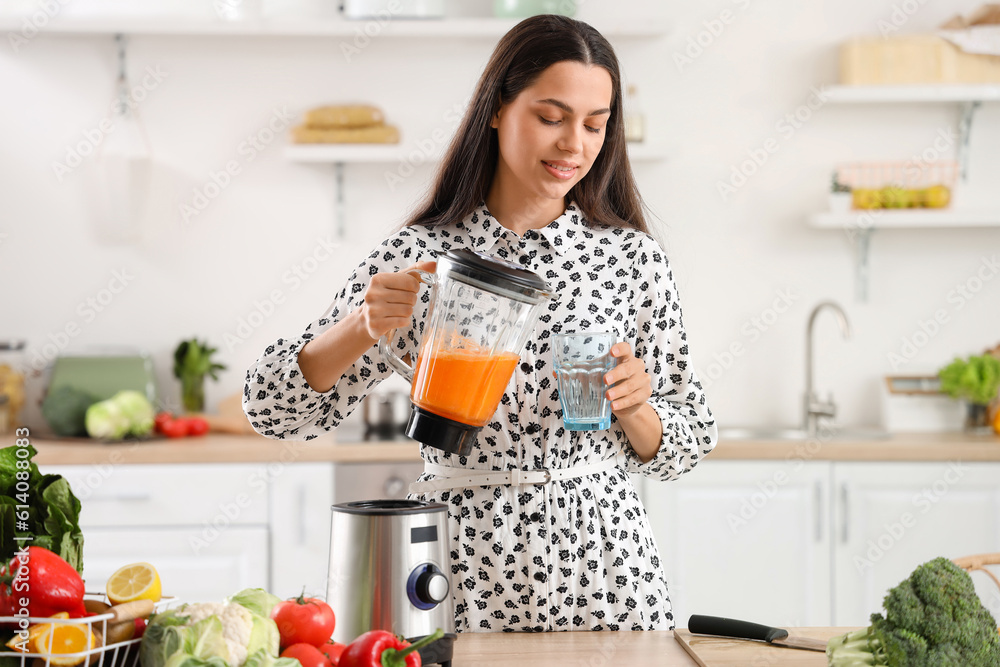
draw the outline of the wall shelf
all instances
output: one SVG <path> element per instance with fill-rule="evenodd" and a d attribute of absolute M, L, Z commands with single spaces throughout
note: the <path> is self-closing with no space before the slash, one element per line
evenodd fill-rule
<path fill-rule="evenodd" d="M 409 163 L 414 167 L 439 161 L 443 156 L 442 151 L 428 155 L 415 147 L 404 145 L 340 144 L 290 144 L 285 147 L 285 158 L 292 162 L 313 165 L 328 165 L 333 167 L 333 179 L 335 222 L 335 231 L 338 238 L 343 239 L 346 229 L 346 207 L 344 195 L 344 173 L 345 165 L 354 163 L 383 164 Z M 667 159 L 667 147 L 657 144 L 630 144 L 628 148 L 630 159 L 636 162 L 651 162 Z"/>
<path fill-rule="evenodd" d="M 349 163 L 385 163 L 410 162 L 415 166 L 440 160 L 446 147 L 442 146 L 441 151 L 428 155 L 416 147 L 403 144 L 389 145 L 357 144 L 291 144 L 285 147 L 285 158 L 291 162 L 318 164 Z M 649 162 L 665 160 L 668 152 L 664 145 L 639 143 L 627 145 L 630 159 L 637 162 Z"/>
<path fill-rule="evenodd" d="M 867 86 L 857 85 L 838 85 L 825 87 L 823 93 L 831 102 L 842 103 L 942 103 L 1000 101 L 1000 84 L 938 84 L 934 85 L 871 85 Z"/>
<path fill-rule="evenodd" d="M 1000 227 L 1000 209 L 990 209 L 895 210 L 878 209 L 871 211 L 858 210 L 846 213 L 821 213 L 810 216 L 809 223 L 811 227 L 823 229 L 893 229 Z"/>
<path fill-rule="evenodd" d="M 856 298 L 863 303 L 867 300 L 869 269 L 870 236 L 873 229 L 963 228 L 1000 227 L 1000 209 L 887 210 L 879 209 L 871 211 L 852 211 L 844 213 L 825 212 L 809 216 L 809 226 L 821 229 L 842 229 L 855 244 L 855 278 Z M 831 103 L 848 104 L 917 104 L 942 103 L 959 105 L 957 158 L 963 183 L 968 180 L 969 142 L 975 112 L 983 103 L 1000 102 L 1000 84 L 936 84 L 902 85 L 834 85 L 823 88 L 823 94 Z"/>
<path fill-rule="evenodd" d="M 56 17 L 39 30 L 45 35 L 107 35 L 210 36 L 297 37 L 355 37 L 358 31 L 373 25 L 378 29 L 377 36 L 428 38 L 468 38 L 501 37 L 519 20 L 487 17 L 482 18 L 351 20 L 334 17 L 271 19 L 230 21 L 208 18 L 141 17 L 77 18 Z M 608 37 L 659 37 L 666 34 L 667 26 L 657 21 L 618 20 L 594 21 L 595 27 Z M 18 34 L 24 25 L 24 18 L 6 16 L 0 19 L 0 32 Z"/>

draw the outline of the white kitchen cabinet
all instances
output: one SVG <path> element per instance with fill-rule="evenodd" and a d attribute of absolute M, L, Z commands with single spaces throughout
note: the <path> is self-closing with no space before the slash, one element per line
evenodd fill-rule
<path fill-rule="evenodd" d="M 826 463 L 797 461 L 712 461 L 708 459 L 676 482 L 660 483 L 645 481 L 645 504 L 651 520 L 664 567 L 678 627 L 686 627 L 689 616 L 694 613 L 742 618 L 780 626 L 828 626 L 830 607 L 830 558 L 827 514 L 829 507 L 829 468 Z"/>
<path fill-rule="evenodd" d="M 893 463 L 837 463 L 833 465 L 835 566 L 834 613 L 831 626 L 867 625 L 870 614 L 881 609 L 885 593 L 909 575 L 917 565 L 938 556 L 951 558 L 1000 551 L 1000 464 L 956 462 Z M 994 589 L 987 601 L 1000 618 L 1000 604 Z"/>
<path fill-rule="evenodd" d="M 677 624 L 683 627 L 691 613 L 722 615 L 775 625 L 841 626 L 868 625 L 870 613 L 880 610 L 885 593 L 909 575 L 917 565 L 938 556 L 951 558 L 1000 551 L 1000 464 L 977 462 L 846 462 L 786 460 L 758 461 L 706 459 L 696 470 L 673 483 L 645 482 L 645 502 L 667 574 Z M 982 599 L 1000 619 L 1000 594 L 986 577 L 973 575 Z"/>
<path fill-rule="evenodd" d="M 84 528 L 84 574 L 88 591 L 103 592 L 108 577 L 121 566 L 141 560 L 152 563 L 160 575 L 164 595 L 171 595 L 185 602 L 217 601 L 246 587 L 266 587 L 269 574 L 269 532 L 266 526 L 230 526 L 205 540 L 196 527 L 160 528 Z"/>
<path fill-rule="evenodd" d="M 82 503 L 80 523 L 84 534 L 84 574 L 90 590 L 103 590 L 107 577 L 118 567 L 136 561 L 149 561 L 160 571 L 164 594 L 197 601 L 218 600 L 245 587 L 262 587 L 284 598 L 300 594 L 305 586 L 307 592 L 324 594 L 329 542 L 330 508 L 333 496 L 334 463 L 281 463 L 130 465 L 109 462 L 90 465 L 42 466 L 42 472 L 64 475 Z"/>
<path fill-rule="evenodd" d="M 271 592 L 284 599 L 297 596 L 304 591 L 308 595 L 325 598 L 330 542 L 331 511 L 334 495 L 334 463 L 302 463 L 275 467 L 270 482 L 270 503 L 273 519 L 271 526 L 272 551 L 271 578 Z"/>

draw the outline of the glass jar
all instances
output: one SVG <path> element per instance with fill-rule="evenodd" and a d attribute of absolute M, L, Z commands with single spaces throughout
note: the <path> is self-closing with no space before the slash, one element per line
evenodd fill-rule
<path fill-rule="evenodd" d="M 20 411 L 24 403 L 25 391 L 25 366 L 24 351 L 26 344 L 24 340 L 0 340 L 0 434 L 6 434 L 13 433 L 14 429 L 22 425 L 18 423 Z"/>

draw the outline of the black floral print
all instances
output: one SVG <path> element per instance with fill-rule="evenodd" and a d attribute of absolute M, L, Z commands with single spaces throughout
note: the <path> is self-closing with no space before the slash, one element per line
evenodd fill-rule
<path fill-rule="evenodd" d="M 435 228 L 405 227 L 386 239 L 358 267 L 330 309 L 296 338 L 276 340 L 247 372 L 243 406 L 256 432 L 277 439 L 310 439 L 337 426 L 391 370 L 373 346 L 327 393 L 316 393 L 306 383 L 297 364 L 298 349 L 359 305 L 373 274 L 400 270 L 452 248 L 467 247 L 517 263 L 541 275 L 559 295 L 542 313 L 492 421 L 480 433 L 473 454 L 465 458 L 425 446 L 420 452 L 427 463 L 490 470 L 569 468 L 624 454 L 626 465 L 600 473 L 533 486 L 492 486 L 435 491 L 418 497 L 449 505 L 452 586 L 458 631 L 647 630 L 674 628 L 668 592 L 650 525 L 629 473 L 666 481 L 688 472 L 716 446 L 716 426 L 690 359 L 673 277 L 665 254 L 653 237 L 634 230 L 591 224 L 572 206 L 545 228 L 527 231 L 521 238 L 504 227 L 482 205 L 460 223 Z M 635 356 L 644 360 L 654 383 L 650 403 L 661 419 L 664 439 L 653 460 L 639 461 L 614 417 L 610 430 L 577 432 L 564 430 L 556 383 L 552 376 L 550 340 L 554 333 L 605 329 L 631 344 Z M 396 351 L 416 357 L 429 304 L 429 288 L 423 288 L 409 329 L 397 330 Z M 425 472 L 419 480 L 435 478 Z"/>

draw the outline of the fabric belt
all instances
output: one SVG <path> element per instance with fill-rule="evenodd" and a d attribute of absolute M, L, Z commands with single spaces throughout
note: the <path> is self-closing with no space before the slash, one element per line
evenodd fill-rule
<path fill-rule="evenodd" d="M 620 455 L 595 463 L 565 468 L 497 471 L 448 466 L 430 463 L 424 463 L 424 472 L 439 478 L 411 483 L 409 490 L 411 494 L 419 494 L 434 491 L 468 487 L 509 485 L 513 486 L 530 485 L 545 485 L 556 480 L 573 479 L 613 469 L 625 463 L 625 457 Z"/>

